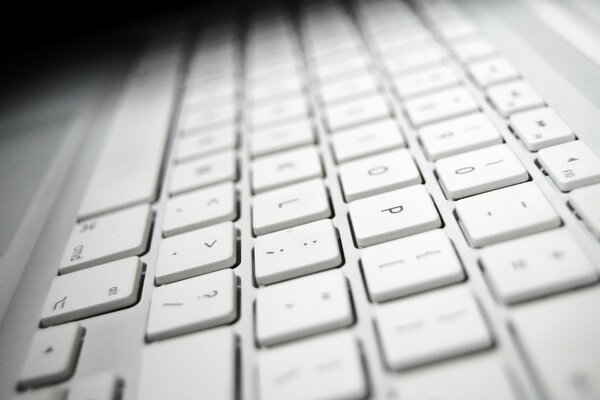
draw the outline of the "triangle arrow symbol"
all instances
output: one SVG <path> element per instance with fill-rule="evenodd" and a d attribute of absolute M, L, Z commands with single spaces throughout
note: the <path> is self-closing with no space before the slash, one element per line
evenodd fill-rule
<path fill-rule="evenodd" d="M 217 241 L 218 240 L 213 240 L 213 242 L 209 244 L 210 243 L 204 242 L 204 245 L 210 248 L 212 248 L 212 247 Z"/>

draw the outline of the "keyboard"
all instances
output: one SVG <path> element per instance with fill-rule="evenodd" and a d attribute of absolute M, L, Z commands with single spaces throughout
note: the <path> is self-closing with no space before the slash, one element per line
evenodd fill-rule
<path fill-rule="evenodd" d="M 149 41 L 136 60 L 107 134 L 57 262 L 46 265 L 52 275 L 37 314 L 25 322 L 38 326 L 23 354 L 15 355 L 8 393 L 18 399 L 263 400 L 372 399 L 600 399 L 600 329 L 598 276 L 600 243 L 600 157 L 537 90 L 461 7 L 445 0 L 406 3 L 390 0 L 351 2 L 320 1 L 283 4 L 220 15 L 189 34 L 174 33 Z"/>

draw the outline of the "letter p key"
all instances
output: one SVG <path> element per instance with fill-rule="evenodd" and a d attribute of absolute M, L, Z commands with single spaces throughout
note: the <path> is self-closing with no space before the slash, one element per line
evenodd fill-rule
<path fill-rule="evenodd" d="M 399 213 L 404 210 L 402 205 L 399 206 L 397 206 L 381 210 L 381 212 L 388 212 L 394 214 Z"/>

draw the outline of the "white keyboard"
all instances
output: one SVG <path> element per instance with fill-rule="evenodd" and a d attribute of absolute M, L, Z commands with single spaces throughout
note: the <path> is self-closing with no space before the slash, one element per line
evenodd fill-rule
<path fill-rule="evenodd" d="M 242 17 L 233 14 L 194 35 L 187 63 L 179 37 L 150 44 L 136 67 L 114 121 L 59 264 L 47 266 L 57 271 L 38 319 L 40 326 L 24 359 L 16 399 L 262 400 L 388 399 L 600 399 L 600 296 L 598 287 L 600 224 L 600 159 L 462 10 L 444 0 L 421 3 L 415 8 L 394 0 L 363 1 L 349 4 L 327 1 L 261 9 Z M 136 356 L 112 354 L 110 341 L 132 343 Z M 138 323 L 128 336 L 119 336 L 119 314 Z M 114 332 L 102 348 L 91 344 L 100 332 Z M 182 64 L 185 68 L 180 90 L 176 83 Z M 176 109 L 171 130 L 166 121 Z"/>

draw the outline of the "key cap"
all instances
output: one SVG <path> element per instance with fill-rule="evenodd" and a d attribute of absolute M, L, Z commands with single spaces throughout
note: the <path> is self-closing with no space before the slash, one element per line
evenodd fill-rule
<path fill-rule="evenodd" d="M 353 322 L 353 318 L 347 284 L 343 274 L 339 269 L 335 269 L 295 279 L 259 289 L 256 300 L 256 333 L 257 341 L 263 346 L 270 346 L 347 326 Z"/>
<path fill-rule="evenodd" d="M 463 63 L 468 63 L 484 58 L 492 56 L 496 53 L 496 49 L 485 39 L 476 39 L 457 43 L 453 48 L 453 50 L 459 60 Z"/>
<path fill-rule="evenodd" d="M 233 267 L 237 261 L 236 236 L 235 228 L 232 222 L 224 222 L 219 224 L 178 235 L 165 239 L 161 242 L 155 274 L 156 283 L 160 285 L 169 283 L 212 272 L 222 269 Z"/>
<path fill-rule="evenodd" d="M 349 213 L 356 242 L 359 247 L 363 247 L 418 233 L 441 226 L 441 220 L 429 194 L 423 185 L 417 185 L 399 189 L 349 203 Z"/>
<path fill-rule="evenodd" d="M 351 201 L 412 185 L 421 183 L 422 179 L 418 169 L 408 150 L 404 149 L 399 149 L 347 163 L 341 166 L 339 170 L 340 178 L 346 200 Z"/>
<path fill-rule="evenodd" d="M 235 339 L 233 332 L 227 327 L 225 327 L 152 344 L 143 348 L 142 354 L 140 379 L 138 393 L 138 398 L 146 400 L 162 400 L 171 398 L 181 400 L 198 400 L 199 393 L 204 398 L 213 400 L 234 400 L 236 396 L 236 362 Z"/>
<path fill-rule="evenodd" d="M 236 194 L 234 184 L 230 182 L 227 182 L 203 189 L 191 192 L 171 198 L 167 203 L 165 214 L 165 219 L 163 225 L 163 235 L 166 237 L 207 226 L 227 221 L 232 221 L 237 218 L 237 207 Z"/>
<path fill-rule="evenodd" d="M 257 157 L 314 143 L 315 139 L 314 132 L 309 120 L 298 121 L 282 125 L 269 129 L 265 129 L 257 131 L 249 138 L 250 144 L 250 153 L 253 157 Z"/>
<path fill-rule="evenodd" d="M 528 172 L 511 150 L 504 144 L 497 145 L 449 157 L 436 162 L 436 170 L 442 186 L 448 197 L 454 200 L 523 182 L 528 179 Z"/>
<path fill-rule="evenodd" d="M 318 65 L 314 72 L 317 78 L 322 84 L 327 83 L 332 83 L 337 80 L 348 79 L 353 76 L 369 75 L 370 73 L 367 63 L 361 58 L 357 57 L 347 59 L 342 62 L 331 63 L 324 65 Z"/>
<path fill-rule="evenodd" d="M 441 360 L 490 347 L 492 343 L 492 337 L 485 323 L 482 315 L 472 295 L 466 287 L 458 286 L 382 305 L 375 309 L 377 326 L 385 360 L 388 367 L 395 370 L 405 369 L 429 362 Z"/>
<path fill-rule="evenodd" d="M 175 158 L 177 162 L 180 162 L 212 154 L 224 150 L 233 149 L 237 144 L 237 136 L 233 126 L 229 126 L 221 129 L 207 131 L 203 131 L 202 133 L 187 137 L 181 138 L 177 147 L 177 152 Z"/>
<path fill-rule="evenodd" d="M 570 203 L 573 208 L 586 225 L 597 238 L 600 239 L 600 209 L 597 204 L 600 204 L 600 183 L 592 186 L 576 189 L 570 193 Z"/>
<path fill-rule="evenodd" d="M 327 109 L 326 114 L 326 120 L 328 128 L 332 132 L 338 131 L 352 126 L 374 121 L 378 119 L 384 118 L 390 115 L 389 109 L 381 96 L 374 96 L 363 98 L 349 102 Z"/>
<path fill-rule="evenodd" d="M 321 271 L 338 266 L 343 262 L 339 247 L 336 231 L 331 220 L 325 219 L 261 236 L 256 239 L 254 252 L 255 262 L 255 277 L 258 285 L 266 285 Z"/>
<path fill-rule="evenodd" d="M 331 140 L 334 155 L 338 163 L 341 163 L 362 157 L 397 148 L 405 147 L 405 142 L 399 128 L 392 119 L 387 118 L 379 121 L 345 130 L 333 136 Z"/>
<path fill-rule="evenodd" d="M 83 330 L 78 323 L 75 323 L 66 325 L 44 329 L 37 331 L 34 336 L 20 376 L 19 387 L 24 388 L 35 387 L 59 382 L 68 379 L 74 372 L 81 343 Z"/>
<path fill-rule="evenodd" d="M 361 256 L 361 262 L 367 287 L 371 298 L 377 302 L 381 302 L 461 281 L 465 278 L 461 264 L 450 241 L 442 230 L 431 231 L 373 246 L 363 250 Z"/>
<path fill-rule="evenodd" d="M 178 165 L 174 168 L 170 184 L 170 194 L 174 195 L 226 181 L 233 181 L 237 179 L 237 159 L 233 151 L 227 151 Z"/>
<path fill-rule="evenodd" d="M 107 372 L 90 376 L 83 379 L 79 379 L 74 382 L 68 392 L 66 400 L 114 400 L 118 394 L 119 388 L 121 384 L 120 379 L 113 373 Z"/>
<path fill-rule="evenodd" d="M 446 55 L 442 49 L 437 46 L 433 46 L 416 51 L 399 55 L 394 54 L 387 56 L 384 55 L 384 63 L 391 75 L 399 75 L 422 68 L 428 67 L 434 65 L 439 65 L 446 57 Z"/>
<path fill-rule="evenodd" d="M 518 78 L 519 74 L 513 66 L 503 57 L 496 57 L 471 63 L 467 67 L 468 71 L 479 86 L 485 88 L 495 84 L 501 83 Z"/>
<path fill-rule="evenodd" d="M 303 96 L 303 85 L 300 79 L 297 75 L 291 75 L 286 79 L 280 79 L 267 84 L 253 85 L 248 91 L 249 100 L 253 105 L 264 104 L 288 98 Z"/>
<path fill-rule="evenodd" d="M 549 108 L 545 107 L 543 108 L 515 114 L 510 117 L 510 123 L 512 128 L 530 151 L 536 151 L 546 147 L 555 145 L 576 139 L 573 132 L 556 113 Z"/>
<path fill-rule="evenodd" d="M 397 77 L 394 82 L 395 82 L 396 89 L 401 99 L 406 99 L 410 97 L 456 85 L 458 82 L 458 78 L 448 67 L 442 66 L 437 66 L 429 69 Z"/>
<path fill-rule="evenodd" d="M 574 141 L 539 150 L 538 159 L 541 165 L 561 191 L 567 192 L 580 187 L 593 184 L 600 182 L 600 158 L 586 145 L 581 141 Z"/>
<path fill-rule="evenodd" d="M 52 283 L 43 309 L 41 322 L 43 326 L 55 325 L 84 318 L 120 309 L 133 305 L 137 299 L 142 266 L 138 257 L 131 257 L 54 278 Z"/>
<path fill-rule="evenodd" d="M 73 228 L 63 256 L 59 272 L 64 273 L 80 270 L 91 266 L 116 260 L 121 258 L 138 255 L 145 251 L 151 224 L 151 209 L 147 204 L 134 207 L 93 219 L 81 222 Z"/>
<path fill-rule="evenodd" d="M 324 218 L 328 218 L 331 214 L 327 192 L 320 178 L 292 185 L 260 194 L 255 196 L 252 210 L 253 230 L 256 235 L 260 235 L 315 221 Z"/>
<path fill-rule="evenodd" d="M 282 124 L 296 120 L 307 118 L 308 114 L 308 110 L 303 97 L 297 97 L 281 102 L 271 103 L 271 104 L 253 108 L 250 113 L 250 125 L 253 131 L 274 126 L 278 124 Z"/>
<path fill-rule="evenodd" d="M 563 229 L 558 229 L 494 245 L 484 249 L 481 255 L 481 260 L 490 284 L 497 297 L 505 303 L 512 304 L 556 293 L 594 282 L 599 278 L 593 266 L 567 231 Z"/>
<path fill-rule="evenodd" d="M 483 113 L 477 113 L 429 125 L 421 128 L 418 132 L 426 154 L 430 160 L 436 160 L 468 151 L 485 147 L 502 142 L 502 138 L 498 131 L 488 118 Z"/>
<path fill-rule="evenodd" d="M 487 94 L 489 99 L 492 104 L 502 116 L 507 117 L 516 112 L 522 111 L 533 108 L 544 106 L 544 101 L 533 89 L 530 85 L 522 81 L 515 81 L 497 85 L 488 89 Z"/>
<path fill-rule="evenodd" d="M 456 203 L 456 213 L 471 245 L 475 247 L 481 247 L 498 242 L 546 230 L 560 226 L 561 220 L 548 201 L 533 182 L 529 182 L 515 186 L 509 187 L 461 200 Z"/>
<path fill-rule="evenodd" d="M 180 118 L 179 128 L 183 135 L 189 135 L 192 130 L 197 132 L 208 131 L 214 129 L 226 128 L 226 127 L 235 125 L 236 115 L 236 111 L 235 107 L 223 105 L 210 104 L 203 108 L 195 107 L 186 109 Z"/>
<path fill-rule="evenodd" d="M 365 97 L 378 95 L 378 88 L 374 79 L 369 74 L 351 79 L 339 81 L 321 87 L 321 97 L 326 107 L 331 107 L 338 104 L 360 96 Z"/>
<path fill-rule="evenodd" d="M 273 155 L 267 156 L 253 162 L 252 169 L 252 187 L 254 192 L 258 193 L 274 189 L 283 186 L 313 178 L 319 178 L 323 176 L 323 172 L 318 151 L 314 145 L 302 148 L 288 151 Z"/>
<path fill-rule="evenodd" d="M 478 105 L 471 95 L 462 87 L 455 88 L 416 98 L 405 102 L 405 109 L 413 125 L 418 127 L 430 123 L 476 111 L 478 110 Z"/>
<path fill-rule="evenodd" d="M 281 399 L 292 400 L 343 399 L 356 400 L 365 398 L 368 391 L 358 346 L 352 334 L 348 332 L 341 332 L 315 338 L 261 352 L 259 360 L 259 382 L 261 395 L 264 400 L 277 400 Z"/>
<path fill-rule="evenodd" d="M 237 317 L 236 304 L 237 300 L 236 281 L 235 275 L 230 268 L 156 288 L 153 293 L 149 316 L 146 336 L 149 341 L 164 339 L 233 322 Z"/>
<path fill-rule="evenodd" d="M 465 20 L 461 20 L 457 22 L 449 21 L 438 27 L 438 31 L 441 36 L 447 41 L 453 43 L 458 42 L 462 40 L 466 40 L 470 37 L 481 35 L 479 29 L 472 23 Z"/>

